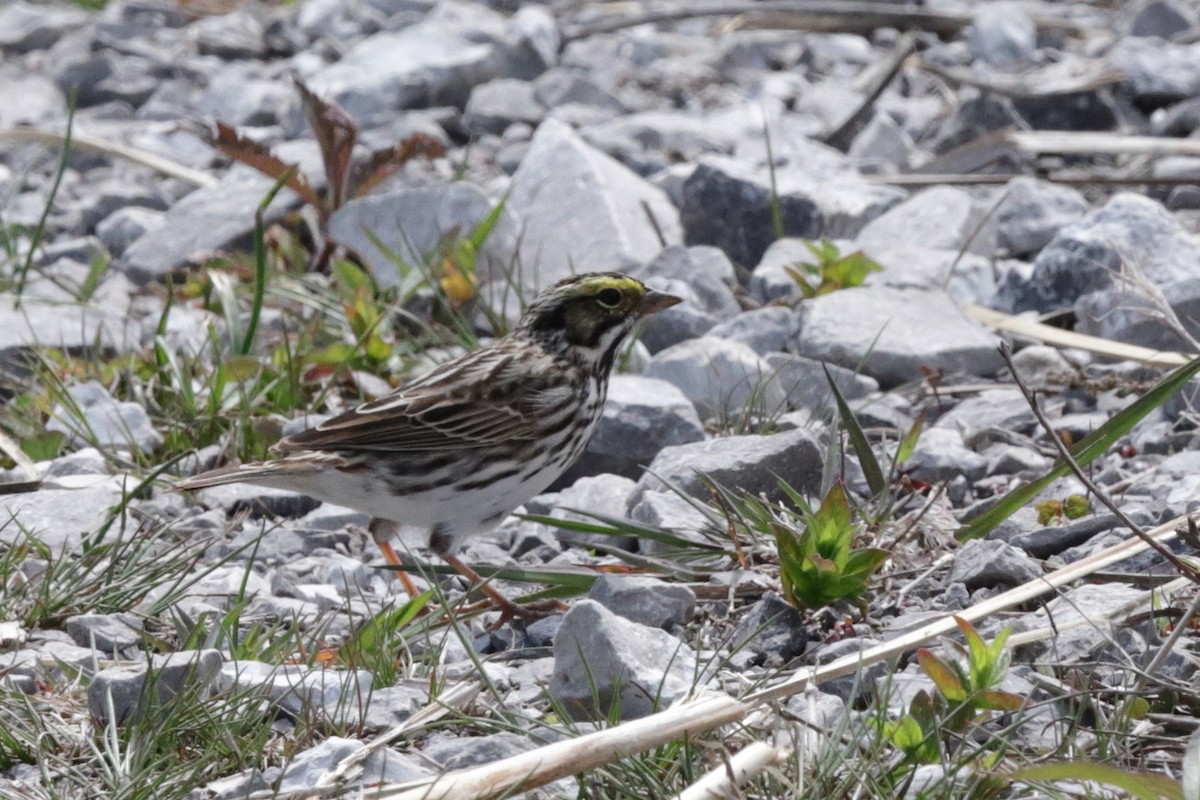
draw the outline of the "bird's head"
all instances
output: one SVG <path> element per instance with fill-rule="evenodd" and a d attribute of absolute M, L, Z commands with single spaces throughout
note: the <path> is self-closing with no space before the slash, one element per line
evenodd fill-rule
<path fill-rule="evenodd" d="M 515 334 L 536 337 L 560 352 L 569 352 L 610 366 L 617 349 L 639 319 L 681 302 L 681 298 L 651 290 L 640 281 L 619 273 L 589 273 L 563 280 L 542 292 L 524 312 Z"/>

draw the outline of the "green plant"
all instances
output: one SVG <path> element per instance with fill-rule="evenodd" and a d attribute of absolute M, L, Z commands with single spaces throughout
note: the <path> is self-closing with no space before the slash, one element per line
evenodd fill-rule
<path fill-rule="evenodd" d="M 882 271 L 882 266 L 859 251 L 843 256 L 836 245 L 825 239 L 819 241 L 803 243 L 814 257 L 814 262 L 800 262 L 792 266 L 786 266 L 785 271 L 795 282 L 803 297 L 811 298 L 843 289 L 861 286 L 872 272 Z"/>
<path fill-rule="evenodd" d="M 1077 494 L 1072 494 L 1063 499 L 1052 498 L 1035 504 L 1033 508 L 1037 511 L 1039 524 L 1045 526 L 1057 520 L 1075 520 L 1087 515 L 1091 509 L 1091 505 L 1087 497 Z"/>
<path fill-rule="evenodd" d="M 781 583 L 787 600 L 794 605 L 815 609 L 845 600 L 861 600 L 867 588 L 871 575 L 889 556 L 888 551 L 876 548 L 854 548 L 853 544 L 857 530 L 847 495 L 841 483 L 837 482 L 829 490 L 816 511 L 812 511 L 797 493 L 790 498 L 800 507 L 804 523 L 800 530 L 778 519 L 772 524 L 779 555 Z"/>
<path fill-rule="evenodd" d="M 967 642 L 965 648 L 953 642 L 949 643 L 960 655 L 960 659 L 947 661 L 926 648 L 917 649 L 917 659 L 922 669 L 934 683 L 945 706 L 951 712 L 947 723 L 953 731 L 960 732 L 987 711 L 1012 712 L 1020 708 L 1025 701 L 1019 695 L 997 689 L 1006 675 L 1009 663 L 1009 652 L 1004 648 L 1012 628 L 1001 629 L 989 645 L 966 619 L 955 616 L 955 621 Z"/>

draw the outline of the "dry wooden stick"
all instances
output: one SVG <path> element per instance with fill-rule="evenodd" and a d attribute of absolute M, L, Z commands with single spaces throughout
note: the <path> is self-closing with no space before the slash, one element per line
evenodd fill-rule
<path fill-rule="evenodd" d="M 732 800 L 740 797 L 738 789 L 784 758 L 786 753 L 764 742 L 753 742 L 731 757 L 724 763 L 707 773 L 699 780 L 680 793 L 674 796 L 673 800 Z"/>
<path fill-rule="evenodd" d="M 981 306 L 971 305 L 967 307 L 968 314 L 977 321 L 991 328 L 1058 346 L 1084 350 L 1095 354 L 1120 360 L 1131 360 L 1157 367 L 1179 367 L 1189 362 L 1192 357 L 1176 352 L 1160 351 L 1069 331 L 1043 324 L 1027 318 L 1008 315 Z"/>
<path fill-rule="evenodd" d="M 476 800 L 499 796 L 510 796 L 580 772 L 600 767 L 626 756 L 638 753 L 688 734 L 707 731 L 742 719 L 751 708 L 731 697 L 724 695 L 708 695 L 682 704 L 662 712 L 603 731 L 555 743 L 480 767 L 451 772 L 434 779 L 426 779 L 381 789 L 372 797 L 402 800 Z"/>
<path fill-rule="evenodd" d="M 104 155 L 120 157 L 201 188 L 215 186 L 219 180 L 207 173 L 192 169 L 148 151 L 102 139 L 72 132 L 71 143 L 73 148 L 93 151 Z M 66 135 L 56 132 L 30 128 L 0 129 L 0 141 L 23 141 L 55 146 L 63 145 Z"/>

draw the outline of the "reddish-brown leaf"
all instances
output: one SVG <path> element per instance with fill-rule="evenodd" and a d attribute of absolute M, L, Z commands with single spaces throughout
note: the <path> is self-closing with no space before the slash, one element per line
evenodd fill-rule
<path fill-rule="evenodd" d="M 357 126 L 348 113 L 335 103 L 318 97 L 298 78 L 293 78 L 322 154 L 329 191 L 328 209 L 332 211 L 340 207 L 347 197 L 352 156 L 358 133 Z"/>
<path fill-rule="evenodd" d="M 218 120 L 211 128 L 204 128 L 203 133 L 207 143 L 230 158 L 253 168 L 274 180 L 278 180 L 292 170 L 292 174 L 285 184 L 305 202 L 321 208 L 322 202 L 318 194 L 302 175 L 295 170 L 295 165 L 286 163 L 272 154 L 267 147 L 240 134 L 232 127 Z"/>
<path fill-rule="evenodd" d="M 445 149 L 438 141 L 428 135 L 417 133 L 395 146 L 373 152 L 356 172 L 355 188 L 352 196 L 359 197 L 364 195 L 384 180 L 399 171 L 409 161 L 418 156 L 430 159 L 441 157 L 445 154 Z"/>

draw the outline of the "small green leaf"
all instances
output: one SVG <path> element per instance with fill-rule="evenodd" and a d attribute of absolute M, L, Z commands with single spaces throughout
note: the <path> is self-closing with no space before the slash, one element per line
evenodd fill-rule
<path fill-rule="evenodd" d="M 1076 494 L 1067 497 L 1063 504 L 1063 513 L 1066 518 L 1070 520 L 1078 519 L 1087 515 L 1091 509 L 1089 500 L 1085 496 Z"/>
<path fill-rule="evenodd" d="M 870 489 L 874 494 L 881 494 L 887 489 L 887 482 L 879 462 L 862 429 L 831 374 L 827 366 L 823 365 L 824 370 L 838 409 L 840 419 L 846 430 L 859 461 Z"/>
<path fill-rule="evenodd" d="M 46 430 L 34 436 L 24 439 L 20 445 L 25 454 L 35 461 L 43 461 L 55 458 L 61 453 L 68 437 L 63 432 Z"/>
<path fill-rule="evenodd" d="M 967 699 L 968 693 L 955 673 L 948 664 L 925 648 L 918 648 L 917 653 L 918 662 L 925 674 L 930 678 L 946 700 L 952 703 L 961 703 Z"/>
<path fill-rule="evenodd" d="M 919 415 L 913 424 L 898 444 L 895 457 L 895 465 L 898 466 L 902 464 L 910 458 L 916 446 L 923 431 L 924 423 L 924 417 Z"/>
<path fill-rule="evenodd" d="M 1025 702 L 1025 698 L 1009 692 L 994 690 L 986 690 L 979 693 L 977 707 L 1010 713 L 1020 710 Z"/>

